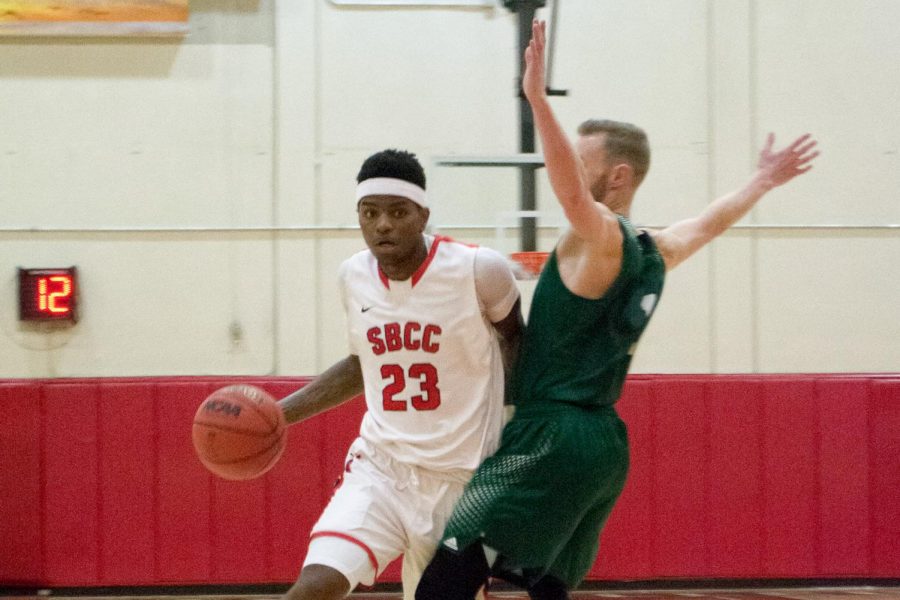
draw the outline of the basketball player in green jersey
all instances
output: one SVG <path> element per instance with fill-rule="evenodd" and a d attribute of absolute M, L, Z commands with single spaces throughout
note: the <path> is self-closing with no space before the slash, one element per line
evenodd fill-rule
<path fill-rule="evenodd" d="M 552 112 L 545 91 L 544 62 L 545 24 L 536 20 L 526 58 L 523 89 L 531 106 L 542 143 L 550 183 L 571 225 L 549 257 L 534 294 L 512 389 L 516 412 L 504 430 L 500 448 L 480 466 L 452 514 L 439 549 L 419 583 L 416 600 L 469 600 L 491 574 L 526 588 L 533 599 L 563 599 L 582 581 L 596 558 L 602 528 L 625 483 L 629 459 L 626 428 L 613 409 L 622 389 L 634 349 L 660 298 L 665 274 L 744 216 L 764 194 L 810 169 L 816 144 L 806 134 L 781 151 L 773 151 L 773 135 L 760 153 L 758 168 L 744 187 L 717 200 L 699 215 L 658 231 L 637 231 L 628 220 L 634 193 L 649 169 L 649 149 L 645 133 L 633 125 L 609 121 L 583 122 L 576 145 L 571 145 Z"/>

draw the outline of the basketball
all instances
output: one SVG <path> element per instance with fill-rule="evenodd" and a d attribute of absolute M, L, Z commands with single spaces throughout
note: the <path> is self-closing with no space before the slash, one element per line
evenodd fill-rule
<path fill-rule="evenodd" d="M 259 388 L 249 385 L 231 385 L 217 390 L 206 398 L 196 412 L 193 423 L 192 436 L 194 446 L 199 459 L 208 470 L 222 478 L 230 480 L 249 480 L 260 476 L 272 468 L 284 451 L 286 440 L 286 422 L 282 411 L 272 396 Z"/>

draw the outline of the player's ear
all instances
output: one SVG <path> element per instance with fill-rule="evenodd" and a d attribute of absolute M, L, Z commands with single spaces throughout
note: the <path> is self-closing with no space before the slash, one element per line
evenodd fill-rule
<path fill-rule="evenodd" d="M 611 170 L 608 180 L 608 188 L 613 190 L 622 188 L 633 184 L 634 180 L 634 171 L 631 165 L 624 163 L 617 163 Z"/>
<path fill-rule="evenodd" d="M 426 207 L 419 207 L 420 212 L 422 221 L 421 224 L 421 231 L 424 232 L 430 217 L 430 209 Z"/>

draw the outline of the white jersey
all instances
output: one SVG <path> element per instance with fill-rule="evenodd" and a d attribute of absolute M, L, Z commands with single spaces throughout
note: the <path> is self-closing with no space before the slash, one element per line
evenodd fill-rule
<path fill-rule="evenodd" d="M 427 259 L 408 281 L 389 280 L 381 271 L 373 254 L 367 250 L 357 253 L 341 265 L 340 280 L 352 353 L 359 357 L 364 380 L 367 410 L 361 425 L 360 436 L 396 461 L 442 472 L 471 471 L 497 447 L 502 424 L 504 376 L 497 334 L 482 311 L 476 291 L 475 258 L 478 249 L 438 236 L 432 242 Z"/>

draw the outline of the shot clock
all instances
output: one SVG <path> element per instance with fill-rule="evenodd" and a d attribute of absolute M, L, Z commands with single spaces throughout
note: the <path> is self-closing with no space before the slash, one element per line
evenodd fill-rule
<path fill-rule="evenodd" d="M 78 317 L 77 308 L 78 287 L 77 270 L 75 266 L 64 268 L 18 268 L 19 294 L 19 319 L 23 321 L 38 322 L 76 322 Z"/>

